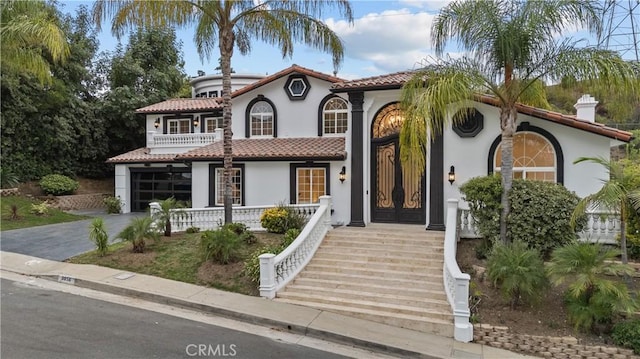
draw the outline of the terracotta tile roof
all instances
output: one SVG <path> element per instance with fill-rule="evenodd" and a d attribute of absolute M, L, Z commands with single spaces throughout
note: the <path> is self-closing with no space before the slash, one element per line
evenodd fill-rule
<path fill-rule="evenodd" d="M 353 80 L 334 84 L 332 87 L 332 92 L 344 92 L 350 90 L 370 90 L 393 89 L 398 89 L 402 87 L 406 81 L 410 79 L 414 72 L 415 71 L 405 71 L 384 75 Z"/>
<path fill-rule="evenodd" d="M 222 98 L 215 98 L 181 98 L 171 99 L 144 107 L 136 110 L 136 113 L 164 113 L 187 112 L 194 112 L 205 111 L 222 108 Z"/>
<path fill-rule="evenodd" d="M 280 138 L 258 139 L 234 139 L 232 144 L 234 160 L 268 160 L 268 161 L 289 159 L 294 160 L 342 160 L 346 159 L 345 141 L 344 137 L 315 137 L 311 138 Z M 221 160 L 223 157 L 223 144 L 221 140 L 214 143 L 198 148 L 183 154 L 176 156 L 176 160 Z"/>
<path fill-rule="evenodd" d="M 576 116 L 563 114 L 526 105 L 520 104 L 516 104 L 517 111 L 520 113 L 525 114 L 552 122 L 564 125 L 583 130 L 621 141 L 628 142 L 633 138 L 633 133 L 609 127 L 599 123 L 595 123 L 577 119 Z M 498 101 L 496 97 L 485 95 L 478 95 L 477 98 L 480 102 L 498 107 Z"/>
<path fill-rule="evenodd" d="M 303 67 L 294 64 L 287 68 L 264 78 L 254 83 L 237 90 L 231 94 L 233 98 L 253 90 L 276 80 L 285 76 L 295 73 L 303 74 L 312 77 L 334 83 L 344 82 L 346 80 L 333 76 L 329 75 L 319 72 Z"/>
<path fill-rule="evenodd" d="M 629 142 L 633 136 L 630 132 L 608 127 L 598 123 L 593 123 L 577 119 L 576 117 L 521 104 L 517 104 L 517 108 L 518 112 L 542 119 L 583 130 L 621 141 Z M 390 74 L 333 84 L 332 92 L 344 92 L 352 90 L 365 90 L 399 89 L 410 79 L 414 72 L 412 71 L 407 71 Z M 495 97 L 486 95 L 477 95 L 477 101 L 494 106 L 500 105 Z"/>
<path fill-rule="evenodd" d="M 177 154 L 150 154 L 148 148 L 144 147 L 107 159 L 106 163 L 138 163 L 143 162 L 156 163 L 173 162 Z"/>

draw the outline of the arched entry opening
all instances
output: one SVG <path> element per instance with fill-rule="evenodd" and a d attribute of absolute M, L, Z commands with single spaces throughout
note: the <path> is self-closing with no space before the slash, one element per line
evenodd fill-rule
<path fill-rule="evenodd" d="M 372 170 L 371 175 L 372 185 L 371 218 L 373 222 L 387 222 L 424 224 L 426 220 L 425 213 L 425 173 L 417 173 L 415 169 L 409 169 L 406 173 L 402 168 L 400 161 L 400 155 L 399 134 L 404 118 L 398 103 L 391 103 L 382 108 L 376 115 L 373 122 L 371 132 Z"/>

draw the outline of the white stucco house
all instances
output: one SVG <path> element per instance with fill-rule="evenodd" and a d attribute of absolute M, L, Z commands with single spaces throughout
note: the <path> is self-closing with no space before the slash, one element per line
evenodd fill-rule
<path fill-rule="evenodd" d="M 275 204 L 281 202 L 296 204 L 317 202 L 320 196 L 330 194 L 333 200 L 332 223 L 338 225 L 365 226 L 372 222 L 394 222 L 423 224 L 428 229 L 444 230 L 446 199 L 461 197 L 458 187 L 471 178 L 499 171 L 500 155 L 499 109 L 494 98 L 480 95 L 472 104 L 474 115 L 463 124 L 446 128 L 440 136 L 431 139 L 427 154 L 427 169 L 419 181 L 403 172 L 399 162 L 398 134 L 403 118 L 398 103 L 402 85 L 410 78 L 411 71 L 349 81 L 294 65 L 270 76 L 233 74 L 233 102 L 234 204 L 246 206 Z M 221 74 L 193 78 L 193 98 L 168 100 L 136 110 L 146 118 L 147 146 L 108 159 L 115 167 L 116 193 L 124 202 L 123 212 L 144 211 L 152 200 L 171 197 L 191 202 L 193 208 L 222 206 L 222 166 L 223 150 L 220 130 L 222 122 Z M 597 191 L 606 175 L 600 166 L 587 163 L 574 165 L 572 161 L 583 156 L 608 158 L 612 146 L 630 141 L 632 133 L 604 126 L 594 122 L 595 100 L 585 95 L 576 105 L 578 116 L 566 115 L 522 105 L 518 106 L 518 132 L 514 140 L 514 176 L 561 183 L 581 197 Z"/>

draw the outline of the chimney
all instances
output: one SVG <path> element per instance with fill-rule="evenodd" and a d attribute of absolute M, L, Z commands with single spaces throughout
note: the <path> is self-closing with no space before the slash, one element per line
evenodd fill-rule
<path fill-rule="evenodd" d="M 588 94 L 584 94 L 581 98 L 579 98 L 577 102 L 574 106 L 577 110 L 576 117 L 581 120 L 593 123 L 595 122 L 595 108 L 598 103 L 593 97 Z"/>

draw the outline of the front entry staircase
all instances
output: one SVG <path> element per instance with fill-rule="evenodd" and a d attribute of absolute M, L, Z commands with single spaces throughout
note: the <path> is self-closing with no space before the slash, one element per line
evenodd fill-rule
<path fill-rule="evenodd" d="M 340 227 L 329 232 L 309 263 L 300 274 L 278 294 L 275 300 L 310 307 L 423 332 L 453 337 L 453 314 L 445 293 L 443 281 L 444 241 L 444 232 L 425 231 L 424 226 L 392 224 L 371 224 L 364 228 Z"/>

